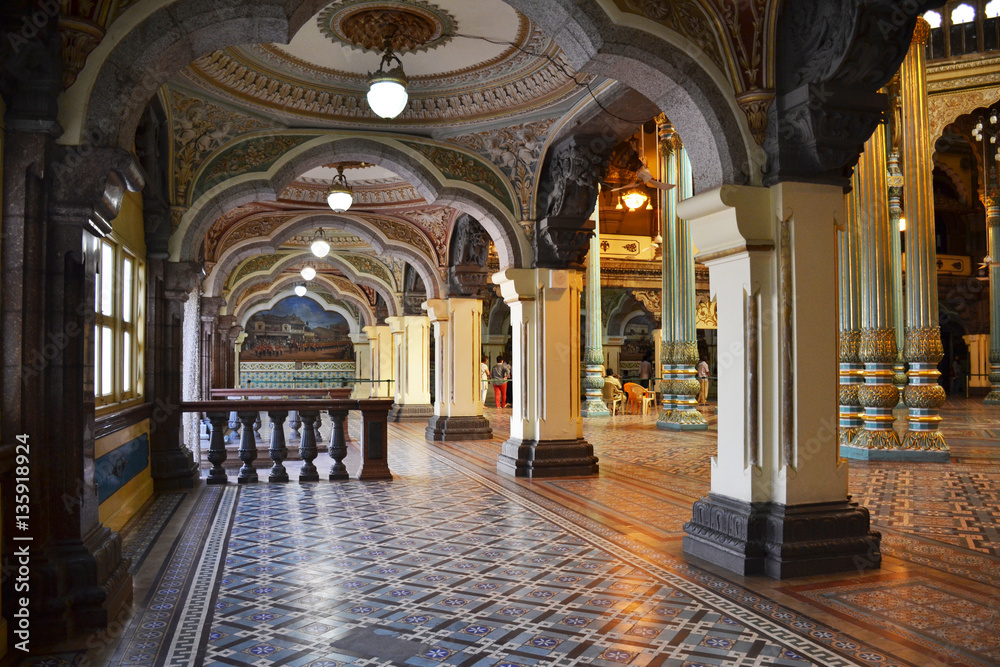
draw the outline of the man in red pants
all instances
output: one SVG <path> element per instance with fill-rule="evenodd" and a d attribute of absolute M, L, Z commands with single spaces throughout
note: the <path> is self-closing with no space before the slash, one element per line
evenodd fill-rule
<path fill-rule="evenodd" d="M 507 404 L 507 387 L 511 374 L 511 367 L 506 364 L 502 355 L 498 355 L 496 359 L 496 364 L 492 367 L 491 374 L 491 381 L 494 387 L 496 408 L 504 408 Z"/>

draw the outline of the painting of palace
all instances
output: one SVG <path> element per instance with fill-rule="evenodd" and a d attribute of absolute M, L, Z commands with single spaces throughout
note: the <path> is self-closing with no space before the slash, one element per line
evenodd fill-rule
<path fill-rule="evenodd" d="M 243 343 L 240 357 L 240 361 L 334 361 L 353 360 L 353 346 L 349 338 L 350 327 L 345 318 L 339 313 L 327 310 L 310 298 L 293 296 L 281 300 L 271 310 L 255 313 L 248 321 L 244 329 L 248 335 Z"/>

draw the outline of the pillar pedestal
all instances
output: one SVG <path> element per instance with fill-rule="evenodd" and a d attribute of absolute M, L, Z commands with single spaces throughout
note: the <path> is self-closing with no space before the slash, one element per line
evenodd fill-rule
<path fill-rule="evenodd" d="M 389 421 L 424 421 L 434 414 L 430 395 L 429 374 L 430 320 L 424 315 L 392 317 L 386 319 L 393 337 L 394 354 L 396 362 L 395 402 L 388 416 Z"/>
<path fill-rule="evenodd" d="M 494 275 L 492 281 L 500 286 L 502 296 L 510 307 L 513 332 L 513 408 L 510 437 L 503 445 L 497 464 L 498 472 L 519 477 L 560 477 L 598 474 L 598 460 L 591 445 L 584 440 L 579 391 L 580 365 L 580 292 L 583 285 L 582 272 L 573 270 L 537 269 L 508 269 Z"/>
<path fill-rule="evenodd" d="M 829 287 L 836 274 L 835 222 L 843 213 L 843 193 L 840 187 L 784 182 L 769 189 L 729 185 L 691 198 L 678 205 L 678 214 L 689 221 L 700 260 L 709 266 L 712 292 L 718 296 L 718 348 L 734 355 L 729 364 L 720 359 L 718 455 L 712 460 L 711 493 L 694 504 L 691 520 L 685 524 L 684 552 L 742 575 L 759 574 L 782 578 L 880 566 L 879 535 L 870 530 L 868 511 L 851 502 L 847 494 L 847 465 L 837 457 L 837 294 Z"/>
<path fill-rule="evenodd" d="M 435 381 L 436 391 L 433 413 L 425 430 L 426 439 L 432 441 L 488 440 L 492 438 L 492 428 L 483 415 L 481 396 L 480 359 L 482 312 L 482 300 L 474 298 L 457 298 L 429 300 L 423 305 L 434 328 L 435 344 Z"/>

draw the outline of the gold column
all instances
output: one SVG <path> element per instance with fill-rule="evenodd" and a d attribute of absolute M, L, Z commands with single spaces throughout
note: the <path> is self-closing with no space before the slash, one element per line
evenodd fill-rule
<path fill-rule="evenodd" d="M 994 171 L 990 190 L 986 197 L 988 240 L 988 250 L 990 254 L 989 273 L 990 321 L 990 349 L 989 353 L 990 369 L 989 379 L 993 388 L 984 401 L 985 405 L 1000 405 L 1000 194 L 996 178 L 996 172 Z"/>
<path fill-rule="evenodd" d="M 892 320 L 893 298 L 890 271 L 891 267 L 886 176 L 885 134 L 877 129 L 866 144 L 853 178 L 854 211 L 859 225 L 861 268 L 861 333 L 859 347 L 859 360 L 864 363 L 864 383 L 859 389 L 859 403 L 864 409 L 864 426 L 850 447 L 841 447 L 841 455 L 850 458 L 881 458 L 872 452 L 898 449 L 900 440 L 894 429 L 893 408 L 898 404 L 898 391 L 892 383 L 892 366 L 897 356 L 897 345 Z"/>
<path fill-rule="evenodd" d="M 903 441 L 903 449 L 934 454 L 930 460 L 948 460 L 948 447 L 938 429 L 940 418 L 938 410 L 945 400 L 945 390 L 936 382 L 939 375 L 937 364 L 943 357 L 938 315 L 936 248 L 933 200 L 932 157 L 929 134 L 925 53 L 931 29 L 925 20 L 918 19 L 910 49 L 901 67 L 900 82 L 902 120 L 902 148 L 904 184 L 904 207 L 907 220 L 906 241 L 907 266 L 906 295 L 906 328 L 904 358 L 909 364 L 909 385 L 904 394 L 909 413 L 909 429 Z"/>
<path fill-rule="evenodd" d="M 905 306 L 902 267 L 902 254 L 900 232 L 900 220 L 903 219 L 902 202 L 904 179 L 900 166 L 900 153 L 902 141 L 902 130 L 900 76 L 898 72 L 887 86 L 890 101 L 889 120 L 887 125 L 888 137 L 888 173 L 887 177 L 890 226 L 890 241 L 892 288 L 894 297 L 893 310 L 893 321 L 897 340 L 898 354 L 894 367 L 893 383 L 899 391 L 901 400 L 907 383 L 906 364 L 902 355 L 905 342 Z"/>
<path fill-rule="evenodd" d="M 863 426 L 863 412 L 859 400 L 859 390 L 863 382 L 863 365 L 860 361 L 859 352 L 861 329 L 861 318 L 859 213 L 857 207 L 857 183 L 847 197 L 845 228 L 838 233 L 839 293 L 840 306 L 839 369 L 839 432 L 838 441 L 840 445 L 850 445 Z"/>

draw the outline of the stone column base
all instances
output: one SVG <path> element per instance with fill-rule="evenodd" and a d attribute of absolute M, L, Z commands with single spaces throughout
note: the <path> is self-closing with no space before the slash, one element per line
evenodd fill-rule
<path fill-rule="evenodd" d="M 984 404 L 989 405 L 1000 405 L 1000 389 L 994 389 L 984 398 Z"/>
<path fill-rule="evenodd" d="M 424 421 L 433 416 L 433 406 L 429 404 L 393 404 L 388 416 L 388 421 L 392 422 L 413 421 Z"/>
<path fill-rule="evenodd" d="M 439 416 L 433 416 L 428 421 L 428 425 L 425 430 L 425 438 L 430 441 L 457 441 L 480 440 L 490 440 L 493 436 L 489 421 L 482 416 L 459 416 L 455 417 Z"/>
<path fill-rule="evenodd" d="M 39 606 L 33 606 L 32 619 L 32 638 L 43 638 L 47 642 L 58 642 L 82 633 L 105 628 L 133 602 L 133 578 L 129 571 L 131 560 L 122 556 L 121 536 L 99 523 L 83 540 L 60 543 L 43 548 L 36 579 L 33 575 L 32 587 L 37 586 L 48 594 L 38 596 Z"/>
<path fill-rule="evenodd" d="M 502 452 L 498 457 L 497 468 L 498 472 L 518 477 L 539 478 L 547 477 L 596 476 L 599 472 L 598 458 L 594 455 L 593 446 L 584 440 L 525 441 L 518 438 L 511 438 L 502 444 Z"/>
<path fill-rule="evenodd" d="M 198 465 L 182 449 L 172 449 L 165 451 L 153 451 L 151 455 L 151 471 L 155 492 L 164 492 L 192 488 L 200 473 Z"/>
<path fill-rule="evenodd" d="M 781 579 L 855 570 L 860 571 L 878 568 L 881 562 L 880 544 L 881 534 L 871 530 L 868 510 L 850 501 L 789 506 L 775 503 L 749 503 L 715 494 L 711 494 L 694 503 L 692 520 L 684 524 L 683 550 L 685 554 L 701 559 L 741 575 L 765 574 L 771 578 Z"/>

